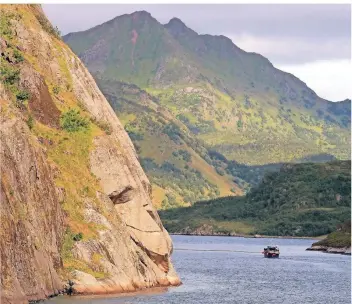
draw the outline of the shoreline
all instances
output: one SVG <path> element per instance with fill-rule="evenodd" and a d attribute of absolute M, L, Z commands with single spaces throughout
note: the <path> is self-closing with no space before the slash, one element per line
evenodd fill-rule
<path fill-rule="evenodd" d="M 129 289 L 121 290 L 121 288 L 112 289 L 111 291 L 107 290 L 102 291 L 92 290 L 79 291 L 75 290 L 73 294 L 69 295 L 67 292 L 67 289 L 59 290 L 57 294 L 52 294 L 47 296 L 46 298 L 34 300 L 28 300 L 28 304 L 41 303 L 44 301 L 49 301 L 52 299 L 60 297 L 70 298 L 77 299 L 114 298 L 124 297 L 128 297 L 140 295 L 148 295 L 148 294 L 152 295 L 161 294 L 168 291 L 170 288 L 174 288 L 178 287 L 182 285 L 182 281 L 178 280 L 180 281 L 173 284 L 169 283 L 170 284 L 159 284 L 154 286 L 137 288 L 128 290 Z"/>
<path fill-rule="evenodd" d="M 30 302 L 31 303 L 39 303 L 46 300 L 46 301 L 50 301 L 50 299 L 55 299 L 53 298 L 61 297 L 69 299 L 98 299 L 103 298 L 101 299 L 112 298 L 118 298 L 131 297 L 141 295 L 156 295 L 161 294 L 167 292 L 170 288 L 174 288 L 179 286 L 183 284 L 181 284 L 177 286 L 156 286 L 148 288 L 142 288 L 137 290 L 131 291 L 116 292 L 110 293 L 88 294 L 75 294 L 69 295 L 66 293 L 62 293 L 58 295 L 52 296 L 46 299 Z"/>
<path fill-rule="evenodd" d="M 340 247 L 342 248 L 335 247 L 321 246 L 317 245 L 319 246 L 312 246 L 306 249 L 306 251 L 318 251 L 326 253 L 335 254 L 347 255 L 351 255 L 351 247 Z"/>
<path fill-rule="evenodd" d="M 161 294 L 167 292 L 169 288 L 178 287 L 176 286 L 154 286 L 156 287 L 144 288 L 133 291 L 127 291 L 119 293 L 96 294 L 76 294 L 72 295 L 72 297 L 82 299 L 109 298 L 130 297 L 140 295 L 146 295 L 150 294 L 152 295 Z M 68 298 L 70 296 L 64 295 Z"/>
<path fill-rule="evenodd" d="M 243 235 L 235 234 L 237 235 L 231 234 L 209 234 L 203 233 L 205 234 L 193 233 L 170 233 L 169 231 L 170 236 L 176 235 L 191 236 L 200 236 L 198 237 L 206 236 L 210 236 L 229 237 L 248 238 L 263 238 L 271 239 L 269 238 L 278 239 L 301 239 L 320 240 L 322 239 L 326 236 L 308 237 L 286 236 L 276 236 L 256 235 Z"/>

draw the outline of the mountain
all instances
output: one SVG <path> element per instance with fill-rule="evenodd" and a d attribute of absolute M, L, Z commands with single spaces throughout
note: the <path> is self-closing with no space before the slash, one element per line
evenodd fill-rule
<path fill-rule="evenodd" d="M 205 199 L 232 194 L 241 195 L 258 182 L 251 172 L 259 176 L 264 174 L 266 166 L 318 157 L 326 161 L 333 157 L 347 160 L 350 156 L 350 126 L 351 100 L 335 103 L 322 99 L 296 77 L 277 69 L 263 56 L 241 50 L 229 38 L 222 36 L 199 35 L 175 17 L 165 25 L 161 24 L 147 12 L 142 11 L 121 16 L 83 32 L 71 33 L 62 38 L 85 63 L 132 138 L 143 166 L 152 182 L 157 196 L 153 198 L 158 207 L 166 208 Z"/>
<path fill-rule="evenodd" d="M 139 163 L 132 143 L 113 110 L 100 91 L 86 68 L 61 39 L 58 31 L 51 25 L 38 5 L 0 5 L 0 143 L 1 187 L 0 221 L 1 303 L 26 303 L 39 300 L 65 291 L 65 284 L 72 279 L 74 292 L 84 294 L 125 292 L 147 287 L 177 285 L 180 281 L 171 262 L 172 242 L 151 202 L 151 186 Z"/>
<path fill-rule="evenodd" d="M 272 172 L 267 174 L 259 185 L 255 187 L 244 197 L 226 197 L 204 202 L 199 202 L 190 207 L 173 209 L 161 211 L 160 215 L 168 231 L 175 233 L 198 234 L 223 234 L 227 235 L 246 234 L 256 234 L 274 236 L 318 236 L 327 234 L 335 230 L 336 226 L 350 219 L 351 215 L 351 161 L 335 161 L 324 163 L 286 164 L 277 172 Z"/>

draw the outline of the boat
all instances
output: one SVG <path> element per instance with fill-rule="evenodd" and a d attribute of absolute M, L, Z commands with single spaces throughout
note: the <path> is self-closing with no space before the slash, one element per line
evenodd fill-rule
<path fill-rule="evenodd" d="M 265 258 L 279 258 L 280 252 L 278 247 L 276 246 L 266 246 L 268 247 L 264 248 L 263 252 L 261 253 L 263 253 Z"/>

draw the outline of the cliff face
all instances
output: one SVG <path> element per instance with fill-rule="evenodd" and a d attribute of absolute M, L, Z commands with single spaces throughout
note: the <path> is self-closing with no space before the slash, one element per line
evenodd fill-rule
<path fill-rule="evenodd" d="M 74 289 L 80 293 L 101 293 L 129 291 L 145 287 L 175 285 L 180 283 L 171 263 L 172 242 L 151 202 L 151 186 L 138 161 L 133 145 L 113 111 L 97 87 L 92 77 L 80 61 L 59 38 L 58 34 L 45 17 L 39 6 L 31 5 L 1 5 L 0 51 L 1 55 L 0 92 L 1 118 L 0 124 L 1 190 L 0 218 L 1 296 L 2 303 L 23 302 L 40 299 L 60 291 L 69 278 L 75 282 Z"/>

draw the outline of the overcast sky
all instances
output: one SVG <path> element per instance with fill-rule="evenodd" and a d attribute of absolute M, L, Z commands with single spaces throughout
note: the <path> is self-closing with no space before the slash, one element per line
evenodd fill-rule
<path fill-rule="evenodd" d="M 322 97 L 334 101 L 350 98 L 352 94 L 351 43 L 351 6 L 346 4 L 329 5 L 287 4 L 283 5 L 273 4 L 260 5 L 256 4 L 194 5 L 179 4 L 175 5 L 151 4 L 90 4 L 66 5 L 44 4 L 43 8 L 51 22 L 59 28 L 63 34 L 85 30 L 109 20 L 120 15 L 140 10 L 146 10 L 161 23 L 166 23 L 173 17 L 178 17 L 188 26 L 200 34 L 224 35 L 232 39 L 235 44 L 246 51 L 259 53 L 266 57 L 278 68 L 291 73 L 298 77 Z"/>

